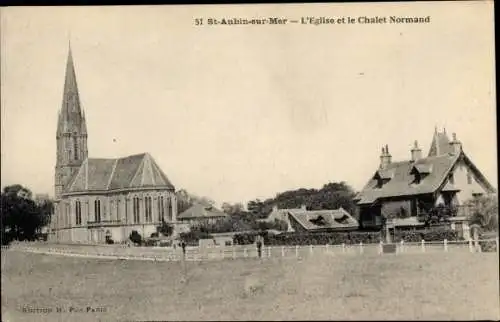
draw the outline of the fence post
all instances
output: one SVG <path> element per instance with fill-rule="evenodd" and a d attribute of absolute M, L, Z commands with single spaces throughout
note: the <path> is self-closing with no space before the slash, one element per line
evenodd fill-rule
<path fill-rule="evenodd" d="M 473 251 L 472 239 L 470 239 L 469 237 L 469 249 L 472 254 Z"/>
<path fill-rule="evenodd" d="M 283 258 L 285 255 L 285 250 L 283 245 L 281 248 L 281 254 Z"/>
<path fill-rule="evenodd" d="M 326 253 L 329 253 L 329 244 L 327 244 L 325 245 Z"/>
<path fill-rule="evenodd" d="M 379 254 L 383 254 L 383 244 L 382 239 L 379 243 Z"/>
<path fill-rule="evenodd" d="M 342 243 L 342 252 L 345 253 L 345 243 Z"/>
<path fill-rule="evenodd" d="M 403 253 L 404 251 L 404 240 L 401 240 L 400 243 L 400 253 Z"/>
<path fill-rule="evenodd" d="M 314 246 L 310 245 L 310 254 L 314 253 L 313 252 L 313 247 Z"/>
<path fill-rule="evenodd" d="M 244 251 L 244 257 L 246 258 L 248 256 L 247 252 L 247 248 L 245 246 Z"/>
<path fill-rule="evenodd" d="M 234 260 L 236 257 L 235 248 L 233 243 L 232 252 L 232 256 Z"/>
<path fill-rule="evenodd" d="M 267 249 L 268 251 L 268 257 L 271 257 L 271 249 L 269 245 Z"/>
<path fill-rule="evenodd" d="M 423 252 L 425 252 L 425 240 L 422 239 L 421 244 L 422 253 Z"/>
<path fill-rule="evenodd" d="M 297 259 L 298 257 L 298 251 L 299 247 L 297 244 L 295 247 L 295 252 Z"/>
<path fill-rule="evenodd" d="M 447 252 L 448 250 L 448 243 L 447 239 L 444 239 L 444 251 Z"/>
<path fill-rule="evenodd" d="M 360 254 L 363 254 L 363 244 L 361 241 L 359 245 L 360 247 Z"/>

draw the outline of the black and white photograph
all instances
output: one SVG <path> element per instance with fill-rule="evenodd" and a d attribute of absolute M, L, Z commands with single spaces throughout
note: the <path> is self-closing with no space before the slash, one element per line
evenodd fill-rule
<path fill-rule="evenodd" d="M 416 2 L 81 6 L 0 7 L 1 205 L 1 321 L 67 321 L 460 320 L 500 320 L 498 195 L 494 1 Z"/>

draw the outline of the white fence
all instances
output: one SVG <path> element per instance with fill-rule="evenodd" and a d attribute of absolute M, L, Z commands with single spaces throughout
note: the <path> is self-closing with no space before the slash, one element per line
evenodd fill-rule
<path fill-rule="evenodd" d="M 258 258 L 258 251 L 255 245 L 239 246 L 224 246 L 208 248 L 192 247 L 187 247 L 184 255 L 181 248 L 161 247 L 130 247 L 114 245 L 69 245 L 34 243 L 18 243 L 8 247 L 2 246 L 2 252 L 6 249 L 45 254 L 95 258 L 160 261 L 200 261 L 251 258 Z M 330 255 L 340 255 L 351 256 L 367 254 L 382 255 L 384 244 L 359 244 L 293 246 L 268 246 L 261 249 L 261 258 L 306 258 L 317 254 Z M 482 251 L 479 242 L 487 241 L 496 242 L 497 252 L 499 248 L 499 240 L 495 239 L 468 241 L 457 241 L 427 242 L 423 240 L 418 243 L 395 243 L 395 254 L 421 254 L 435 252 L 466 252 L 473 253 Z"/>

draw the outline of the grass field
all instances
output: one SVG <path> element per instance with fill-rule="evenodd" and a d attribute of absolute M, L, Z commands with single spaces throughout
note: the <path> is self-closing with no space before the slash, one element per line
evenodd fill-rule
<path fill-rule="evenodd" d="M 389 320 L 406 319 L 494 319 L 499 319 L 499 288 L 498 255 L 494 253 L 439 253 L 388 255 L 338 256 L 319 254 L 302 260 L 290 258 L 248 259 L 201 262 L 152 262 L 74 258 L 51 255 L 29 254 L 16 251 L 2 252 L 2 321 L 9 321 L 186 320 L 283 320 L 318 319 L 334 320 L 379 319 Z M 48 313 L 24 313 L 23 307 L 53 309 Z M 99 312 L 87 312 L 87 307 L 91 307 Z M 55 312 L 59 307 L 66 312 Z M 67 312 L 72 309 L 85 312 Z"/>

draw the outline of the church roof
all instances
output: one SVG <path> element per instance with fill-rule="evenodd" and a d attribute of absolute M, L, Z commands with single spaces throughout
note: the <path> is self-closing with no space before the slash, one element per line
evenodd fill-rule
<path fill-rule="evenodd" d="M 121 189 L 156 187 L 171 189 L 175 189 L 169 180 L 151 156 L 147 153 L 142 153 L 121 158 L 113 159 L 109 159 L 87 158 L 82 164 L 75 176 L 70 181 L 65 193 L 96 191 L 109 191 Z"/>

